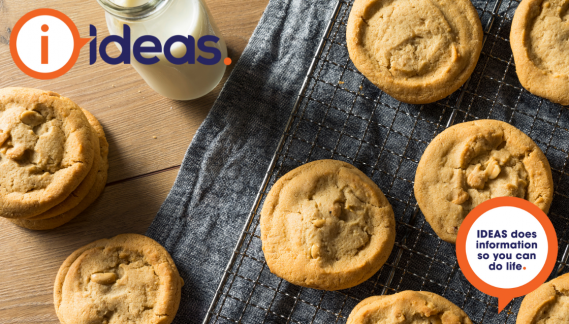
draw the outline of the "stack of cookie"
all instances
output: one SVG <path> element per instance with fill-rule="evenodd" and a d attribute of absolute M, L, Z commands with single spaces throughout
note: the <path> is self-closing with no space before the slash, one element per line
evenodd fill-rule
<path fill-rule="evenodd" d="M 47 230 L 63 225 L 87 208 L 102 192 L 106 183 L 108 164 L 107 160 L 108 146 L 103 129 L 95 117 L 75 104 L 71 100 L 53 92 L 23 88 L 0 89 L 0 216 L 7 218 L 12 222 L 23 227 L 36 230 Z"/>

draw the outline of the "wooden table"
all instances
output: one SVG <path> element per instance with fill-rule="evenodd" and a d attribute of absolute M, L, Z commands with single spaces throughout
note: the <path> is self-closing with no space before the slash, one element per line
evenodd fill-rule
<path fill-rule="evenodd" d="M 54 80 L 44 81 L 31 78 L 20 71 L 12 61 L 8 45 L 11 29 L 18 19 L 26 13 L 36 8 L 52 8 L 62 11 L 74 21 L 83 37 L 88 37 L 89 24 L 97 25 L 99 40 L 108 34 L 104 18 L 104 12 L 94 0 L 46 0 L 40 1 L 0 0 L 0 87 L 18 86 L 52 90 L 70 98 L 96 116 L 104 126 L 110 146 L 108 184 L 102 196 L 82 214 L 71 222 L 55 230 L 39 232 L 22 229 L 0 218 L 0 323 L 59 323 L 53 308 L 52 287 L 58 268 L 65 258 L 76 249 L 95 240 L 123 233 L 144 233 L 150 224 L 173 184 L 185 152 L 199 126 L 207 114 L 231 70 L 231 65 L 222 82 L 213 92 L 202 98 L 187 102 L 173 101 L 162 97 L 149 88 L 132 67 L 127 65 L 112 66 L 100 61 L 89 66 L 88 48 L 84 47 L 76 65 L 65 75 Z M 244 49 L 269 0 L 205 0 L 226 40 L 230 57 L 235 63 Z"/>

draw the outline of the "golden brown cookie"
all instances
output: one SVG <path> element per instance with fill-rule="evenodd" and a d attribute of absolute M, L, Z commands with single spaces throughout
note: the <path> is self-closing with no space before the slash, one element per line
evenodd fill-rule
<path fill-rule="evenodd" d="M 260 219 L 262 246 L 266 261 L 272 273 L 296 285 L 325 290 L 337 290 L 352 287 L 365 281 L 378 271 L 387 259 L 393 247 L 395 238 L 395 222 L 392 207 L 376 184 L 358 169 L 348 163 L 332 160 L 320 160 L 303 165 L 289 172 L 276 182 L 268 194 L 262 210 Z"/>
<path fill-rule="evenodd" d="M 404 291 L 393 295 L 369 297 L 360 302 L 351 312 L 346 324 L 369 324 L 373 323 L 390 324 L 414 324 L 431 323 L 454 324 L 471 324 L 472 322 L 464 311 L 448 300 L 436 294 L 422 291 Z"/>
<path fill-rule="evenodd" d="M 108 171 L 108 143 L 105 136 L 103 128 L 96 118 L 88 111 L 84 110 L 85 114 L 96 133 L 98 137 L 100 154 L 99 159 L 98 169 L 95 175 L 95 181 L 85 196 L 77 205 L 63 213 L 47 219 L 9 219 L 12 223 L 25 228 L 33 230 L 49 230 L 60 226 L 70 221 L 82 212 L 96 200 L 104 190 L 106 184 Z M 84 184 L 82 183 L 80 187 Z"/>
<path fill-rule="evenodd" d="M 356 0 L 350 13 L 347 29 L 347 44 L 350 57 L 357 69 L 373 83 L 389 95 L 401 101 L 414 104 L 423 104 L 433 102 L 448 96 L 465 83 L 474 70 L 482 48 L 483 32 L 479 16 L 469 0 Z"/>
<path fill-rule="evenodd" d="M 19 218 L 32 217 L 46 211 L 62 202 L 75 190 L 88 174 L 93 164 L 95 148 L 93 130 L 81 109 L 72 101 L 53 92 L 22 88 L 0 88 L 0 216 L 8 218 Z"/>
<path fill-rule="evenodd" d="M 44 212 L 38 215 L 26 219 L 35 220 L 41 220 L 55 217 L 64 213 L 72 209 L 76 206 L 87 196 L 97 179 L 97 175 L 101 167 L 102 162 L 99 141 L 99 135 L 96 131 L 92 133 L 95 138 L 92 142 L 97 143 L 94 153 L 96 158 L 95 158 L 90 171 L 84 179 L 79 185 L 63 202 Z M 92 127 L 94 125 L 89 121 Z M 87 113 L 84 109 L 83 113 Z"/>
<path fill-rule="evenodd" d="M 569 17 L 567 0 L 523 0 L 516 10 L 512 23 L 510 39 L 516 67 L 516 71 L 520 81 L 524 88 L 536 95 L 564 105 L 569 105 L 569 63 L 566 59 L 569 55 L 569 25 L 567 21 Z"/>
<path fill-rule="evenodd" d="M 112 238 L 96 241 L 77 250 L 65 260 L 57 275 L 54 287 L 54 301 L 56 312 L 61 322 L 67 324 L 92 323 L 119 324 L 126 323 L 149 324 L 170 324 L 175 316 L 179 305 L 183 282 L 171 257 L 163 247 L 150 238 L 136 234 L 123 234 Z"/>
<path fill-rule="evenodd" d="M 414 187 L 415 196 L 421 210 L 433 229 L 440 238 L 450 243 L 455 243 L 459 227 L 467 214 L 479 204 L 492 198 L 508 196 L 522 198 L 532 202 L 547 214 L 553 198 L 553 183 L 550 166 L 545 156 L 538 146 L 524 133 L 507 123 L 495 120 L 477 120 L 456 125 L 447 129 L 437 136 L 429 145 L 422 156 L 417 168 Z"/>
<path fill-rule="evenodd" d="M 565 324 L 569 323 L 569 274 L 565 274 L 539 286 L 539 288 L 525 296 L 520 307 L 517 317 L 516 324 Z"/>

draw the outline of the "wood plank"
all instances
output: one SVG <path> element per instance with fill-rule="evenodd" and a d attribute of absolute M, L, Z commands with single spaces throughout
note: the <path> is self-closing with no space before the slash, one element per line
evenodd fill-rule
<path fill-rule="evenodd" d="M 204 119 L 216 98 L 233 65 L 228 69 L 222 82 L 213 92 L 199 99 L 185 102 L 166 99 L 150 89 L 131 66 L 125 65 L 112 66 L 99 60 L 93 65 L 89 65 L 88 48 L 84 47 L 77 63 L 67 74 L 54 80 L 37 80 L 27 76 L 16 67 L 11 58 L 8 43 L 11 28 L 22 15 L 36 8 L 52 8 L 62 11 L 74 21 L 83 37 L 88 37 L 90 24 L 97 26 L 99 40 L 108 35 L 103 10 L 95 0 L 84 1 L 68 0 L 25 1 L 17 0 L 0 0 L 0 70 L 3 74 L 0 78 L 0 87 L 13 86 L 31 87 L 55 91 L 72 99 L 84 108 L 92 112 L 101 122 L 105 128 L 110 145 L 110 161 L 109 182 L 112 182 L 179 165 L 197 129 Z M 226 40 L 230 57 L 235 63 L 245 47 L 269 0 L 206 0 L 214 18 Z M 115 46 L 109 46 L 110 51 Z"/>
<path fill-rule="evenodd" d="M 53 307 L 53 284 L 58 270 L 63 261 L 76 249 L 93 241 L 123 233 L 144 233 L 167 195 L 177 174 L 178 169 L 173 169 L 107 187 L 101 197 L 81 215 L 67 224 L 55 230 L 43 232 L 25 230 L 16 226 L 4 219 L 0 219 L 0 227 L 2 231 L 0 238 L 0 259 L 3 263 L 0 267 L 0 324 L 15 323 L 59 323 Z"/>

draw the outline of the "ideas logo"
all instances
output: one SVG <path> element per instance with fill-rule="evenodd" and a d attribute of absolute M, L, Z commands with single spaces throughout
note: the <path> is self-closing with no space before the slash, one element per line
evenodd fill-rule
<path fill-rule="evenodd" d="M 23 16 L 14 26 L 10 40 L 10 49 L 12 58 L 19 69 L 31 77 L 44 80 L 57 78 L 69 71 L 78 59 L 81 48 L 91 40 L 87 38 L 81 38 L 78 29 L 71 19 L 59 11 L 51 9 L 39 9 L 30 12 Z"/>
<path fill-rule="evenodd" d="M 90 64 L 94 64 L 97 59 L 97 28 L 90 24 L 90 35 L 95 39 L 80 37 L 78 29 L 71 19 L 61 12 L 53 9 L 37 9 L 26 14 L 14 25 L 10 40 L 10 49 L 12 58 L 19 69 L 33 78 L 45 80 L 57 78 L 68 72 L 76 62 L 79 56 L 81 48 L 90 42 Z M 145 53 L 158 53 L 163 52 L 169 62 L 176 65 L 199 63 L 205 65 L 214 65 L 220 62 L 222 54 L 217 47 L 207 46 L 207 42 L 217 43 L 220 38 L 206 34 L 197 40 L 197 47 L 201 52 L 213 54 L 212 59 L 199 56 L 195 59 L 196 47 L 196 40 L 191 36 L 175 35 L 166 41 L 163 48 L 158 38 L 150 35 L 144 35 L 135 40 L 132 54 L 136 60 L 142 64 L 149 65 L 156 64 L 161 60 L 157 57 L 148 57 L 140 54 Z M 130 27 L 125 24 L 123 28 L 123 37 L 112 35 L 102 40 L 101 45 L 98 51 L 102 60 L 109 64 L 130 64 L 130 46 L 126 46 L 131 44 Z M 110 57 L 106 51 L 108 45 L 114 41 L 124 49 L 119 57 L 115 58 Z M 178 42 L 184 44 L 187 49 L 186 54 L 180 58 L 173 56 L 170 50 L 172 45 Z M 231 58 L 224 58 L 224 64 L 231 64 Z M 145 46 L 150 43 L 154 46 Z"/>

